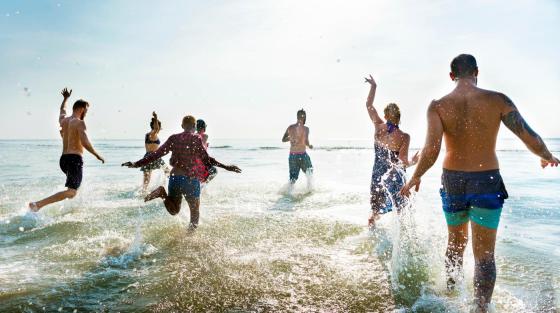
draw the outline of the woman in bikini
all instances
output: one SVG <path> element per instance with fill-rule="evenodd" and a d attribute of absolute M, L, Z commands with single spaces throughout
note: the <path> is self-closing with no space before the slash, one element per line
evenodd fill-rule
<path fill-rule="evenodd" d="M 371 75 L 365 79 L 370 85 L 370 89 L 366 104 L 369 115 L 374 125 L 375 131 L 374 136 L 375 162 L 373 168 L 371 184 L 370 189 L 371 197 L 370 201 L 372 212 L 367 224 L 373 228 L 377 219 L 379 219 L 379 215 L 392 211 L 394 207 L 399 212 L 405 204 L 405 198 L 398 193 L 406 182 L 405 173 L 405 168 L 416 164 L 419 158 L 418 151 L 410 161 L 408 158 L 408 152 L 410 141 L 410 135 L 399 129 L 400 117 L 400 110 L 397 104 L 393 103 L 388 104 L 384 110 L 384 121 L 379 115 L 373 104 L 377 86 L 375 81 Z"/>
<path fill-rule="evenodd" d="M 145 157 L 150 154 L 154 152 L 158 149 L 160 145 L 160 141 L 158 135 L 161 129 L 161 121 L 159 121 L 156 112 L 153 112 L 150 124 L 151 131 L 145 134 L 145 148 L 146 150 Z M 143 193 L 145 193 L 149 184 L 151 178 L 151 174 L 153 170 L 163 168 L 167 175 L 169 171 L 165 163 L 162 159 L 158 159 L 144 166 L 142 166 L 140 170 L 143 172 Z"/>

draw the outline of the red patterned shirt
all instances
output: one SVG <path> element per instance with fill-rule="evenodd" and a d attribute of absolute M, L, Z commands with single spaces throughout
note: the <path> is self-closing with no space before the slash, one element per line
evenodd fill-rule
<path fill-rule="evenodd" d="M 182 169 L 186 172 L 189 177 L 197 177 L 197 166 L 201 163 L 211 165 L 216 165 L 217 163 L 215 159 L 209 156 L 203 144 L 200 136 L 192 132 L 184 132 L 170 136 L 166 142 L 158 149 L 135 163 L 137 167 L 146 165 L 162 157 L 170 152 L 172 153 L 170 160 L 171 166 Z"/>

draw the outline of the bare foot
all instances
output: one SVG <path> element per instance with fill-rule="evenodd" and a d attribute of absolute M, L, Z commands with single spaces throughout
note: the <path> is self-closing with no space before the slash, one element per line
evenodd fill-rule
<path fill-rule="evenodd" d="M 35 202 L 32 202 L 28 203 L 28 205 L 29 209 L 33 212 L 37 212 L 41 209 L 37 206 L 37 203 Z"/>
<path fill-rule="evenodd" d="M 147 202 L 157 198 L 163 198 L 167 196 L 167 194 L 164 187 L 162 186 L 160 186 L 153 191 L 144 198 L 144 201 Z"/>

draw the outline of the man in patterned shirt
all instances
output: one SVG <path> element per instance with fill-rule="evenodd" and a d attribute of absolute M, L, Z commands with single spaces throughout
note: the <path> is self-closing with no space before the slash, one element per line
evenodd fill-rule
<path fill-rule="evenodd" d="M 158 159 L 171 152 L 170 165 L 173 167 L 169 181 L 168 190 L 168 194 L 163 186 L 158 187 L 145 198 L 145 202 L 158 198 L 162 198 L 166 208 L 171 215 L 176 215 L 180 210 L 182 197 L 185 197 L 190 209 L 190 228 L 194 229 L 198 226 L 199 217 L 200 195 L 200 182 L 196 174 L 197 159 L 208 165 L 220 167 L 233 172 L 240 173 L 241 169 L 234 165 L 224 165 L 208 155 L 201 138 L 195 132 L 196 119 L 191 115 L 183 117 L 182 126 L 184 132 L 172 135 L 168 139 L 160 148 L 153 153 L 136 162 L 126 162 L 121 165 L 134 168 L 143 166 Z"/>

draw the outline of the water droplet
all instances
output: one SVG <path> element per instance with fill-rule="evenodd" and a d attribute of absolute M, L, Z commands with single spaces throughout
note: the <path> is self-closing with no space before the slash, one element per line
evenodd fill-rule
<path fill-rule="evenodd" d="M 58 310 L 60 313 L 62 311 L 62 307 L 59 307 Z"/>
<path fill-rule="evenodd" d="M 10 220 L 6 220 L 6 224 L 10 224 Z"/>
<path fill-rule="evenodd" d="M 19 230 L 19 231 L 23 232 L 25 230 L 23 226 L 22 228 L 20 225 Z"/>

